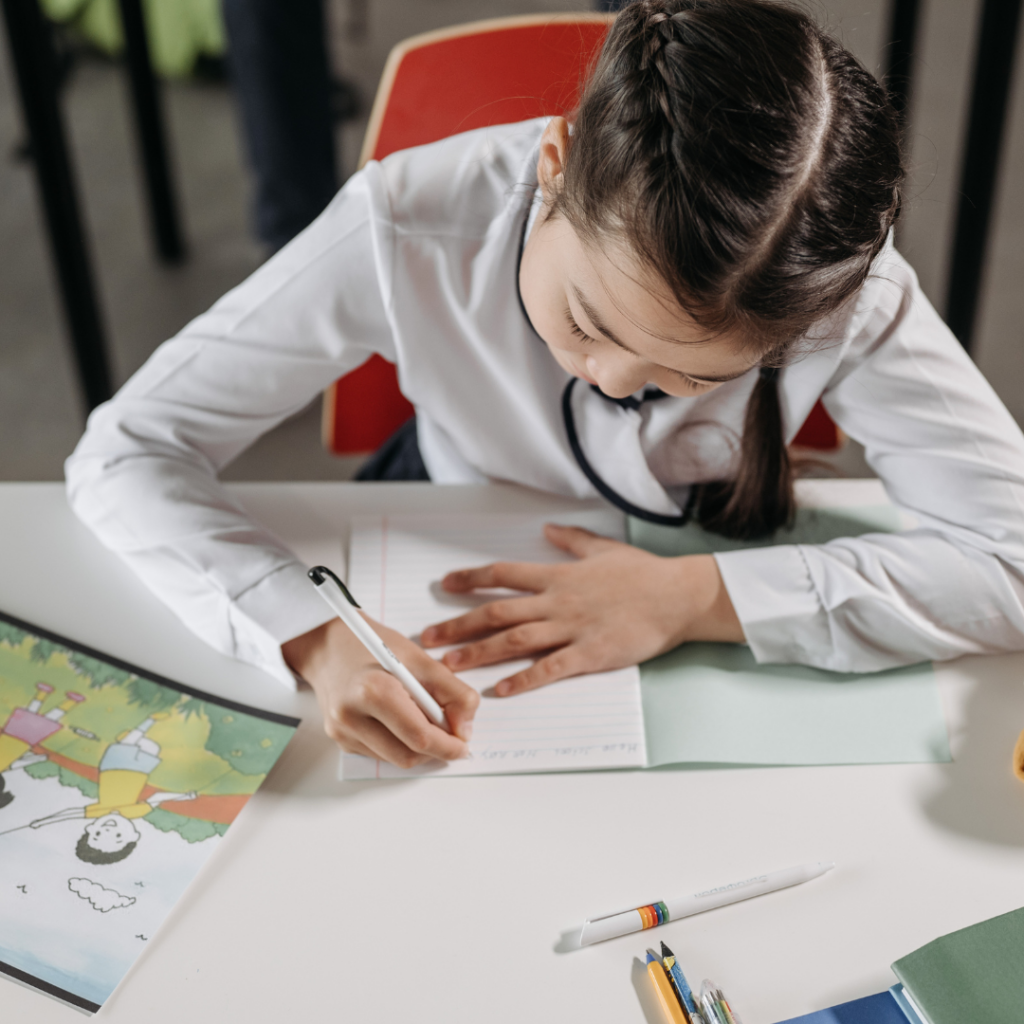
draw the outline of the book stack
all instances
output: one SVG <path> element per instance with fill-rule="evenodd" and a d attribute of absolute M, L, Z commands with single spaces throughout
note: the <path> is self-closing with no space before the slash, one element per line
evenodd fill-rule
<path fill-rule="evenodd" d="M 900 983 L 885 992 L 786 1021 L 781 1024 L 963 1024 L 1020 1024 L 1024 1019 L 1024 908 L 1020 909 L 938 938 L 891 965 Z"/>

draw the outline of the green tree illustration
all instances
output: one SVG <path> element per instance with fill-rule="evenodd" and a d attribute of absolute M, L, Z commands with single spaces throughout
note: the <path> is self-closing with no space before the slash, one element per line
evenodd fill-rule
<path fill-rule="evenodd" d="M 268 721 L 240 712 L 230 710 L 213 703 L 194 699 L 182 706 L 186 714 L 205 714 L 210 724 L 210 732 L 205 744 L 207 750 L 219 756 L 240 773 L 248 775 L 262 775 L 268 773 L 295 731 L 291 727 Z"/>
<path fill-rule="evenodd" d="M 67 651 L 68 663 L 77 674 L 88 677 L 90 681 L 90 688 L 99 689 L 113 685 L 125 685 L 135 678 L 133 674 L 86 655 L 73 651 Z"/>
<path fill-rule="evenodd" d="M 27 635 L 25 631 L 18 628 L 5 621 L 0 620 L 0 642 L 5 643 L 12 647 L 17 647 L 22 643 Z"/>
<path fill-rule="evenodd" d="M 145 815 L 145 820 L 159 830 L 166 832 L 176 831 L 189 843 L 200 842 L 214 835 L 224 835 L 229 828 L 227 824 L 196 819 L 179 816 L 168 810 L 158 807 Z M 168 806 L 174 806 L 172 801 Z"/>

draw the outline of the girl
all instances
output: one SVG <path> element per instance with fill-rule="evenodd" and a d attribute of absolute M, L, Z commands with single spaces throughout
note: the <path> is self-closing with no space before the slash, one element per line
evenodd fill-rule
<path fill-rule="evenodd" d="M 406 765 L 464 754 L 477 697 L 449 671 L 533 653 L 537 662 L 499 685 L 502 695 L 642 660 L 690 640 L 747 642 L 760 662 L 797 662 L 845 672 L 1024 647 L 1024 436 L 933 310 L 891 241 L 902 179 L 895 118 L 878 83 L 844 50 L 790 6 L 758 0 L 636 0 L 617 17 L 572 125 L 559 117 L 468 133 L 367 165 L 304 234 L 156 353 L 111 402 L 97 410 L 67 468 L 70 498 L 76 512 L 204 639 L 291 682 L 293 672 L 315 687 L 329 734 L 347 749 Z M 819 396 L 841 428 L 861 443 L 894 500 L 921 524 L 908 533 L 665 560 L 576 529 L 548 528 L 549 539 L 579 559 L 559 566 L 501 564 L 455 573 L 444 582 L 454 592 L 503 585 L 523 592 L 426 631 L 424 645 L 461 644 L 438 664 L 407 639 L 380 631 L 445 708 L 453 734 L 435 728 L 316 596 L 297 560 L 223 492 L 215 473 L 243 449 L 375 351 L 394 362 L 418 417 L 398 461 L 443 484 L 503 480 L 581 498 L 602 495 L 631 513 L 662 523 L 699 522 L 729 537 L 763 537 L 790 520 L 794 502 L 786 447 Z"/>

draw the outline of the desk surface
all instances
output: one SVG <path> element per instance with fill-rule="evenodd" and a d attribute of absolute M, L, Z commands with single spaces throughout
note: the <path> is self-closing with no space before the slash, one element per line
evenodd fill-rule
<path fill-rule="evenodd" d="M 938 670 L 955 760 L 954 764 L 627 772 L 351 783 L 337 782 L 337 750 L 323 734 L 311 692 L 289 693 L 266 675 L 217 655 L 196 639 L 72 518 L 58 484 L 0 484 L 0 609 L 174 679 L 304 719 L 294 742 L 103 1011 L 103 1020 L 157 1024 L 193 1020 L 398 1022 L 661 1024 L 634 962 L 650 939 L 636 935 L 565 955 L 552 950 L 561 933 L 591 914 L 806 861 L 835 860 L 838 869 L 807 885 L 671 924 L 660 931 L 693 976 L 715 978 L 749 1024 L 767 1024 L 891 985 L 889 963 L 938 935 L 1024 904 L 1024 788 L 1010 772 L 1010 751 L 1024 720 L 1024 655 L 963 659 Z M 234 490 L 257 517 L 304 554 L 340 557 L 349 513 L 474 509 L 540 510 L 564 508 L 571 503 L 505 487 L 445 488 L 426 485 L 323 484 L 238 485 Z M 2 1018 L 43 1024 L 81 1020 L 78 1012 L 0 977 Z M 804 494 L 811 503 L 875 502 L 877 484 L 815 481 Z M 61 589 L 44 582 L 60 572 Z"/>

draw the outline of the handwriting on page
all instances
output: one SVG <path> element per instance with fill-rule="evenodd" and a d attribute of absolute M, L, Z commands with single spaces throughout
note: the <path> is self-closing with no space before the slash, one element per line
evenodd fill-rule
<path fill-rule="evenodd" d="M 437 762 L 407 770 L 354 755 L 343 756 L 342 774 L 345 779 L 572 770 L 643 766 L 646 756 L 638 668 L 577 677 L 509 698 L 493 697 L 493 685 L 529 662 L 482 667 L 460 675 L 484 696 L 475 720 L 470 758 L 448 764 Z M 485 595 L 448 595 L 438 583 L 451 570 L 503 560 L 550 562 L 569 558 L 543 539 L 544 518 L 531 515 L 463 515 L 447 516 L 406 515 L 353 520 L 349 582 L 368 615 L 413 638 L 428 624 L 455 616 L 502 593 L 495 591 Z M 619 532 L 616 519 L 590 513 L 589 520 L 578 523 L 607 534 Z"/>

